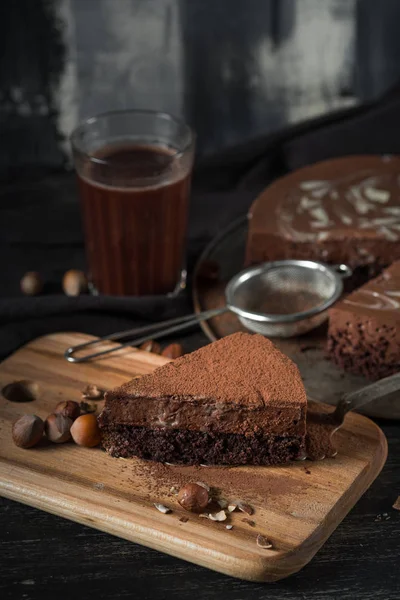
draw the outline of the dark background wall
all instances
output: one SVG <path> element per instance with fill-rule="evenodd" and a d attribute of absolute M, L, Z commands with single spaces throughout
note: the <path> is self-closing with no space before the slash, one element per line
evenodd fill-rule
<path fill-rule="evenodd" d="M 240 141 L 305 119 L 376 98 L 400 78 L 400 38 L 398 30 L 400 3 L 396 0 L 252 0 L 58 0 L 20 0 L 0 3 L 0 176 L 10 176 L 21 168 L 62 168 L 68 161 L 67 136 L 80 118 L 106 110 L 131 107 L 144 107 L 165 110 L 185 117 L 197 129 L 200 154 L 207 154 Z"/>

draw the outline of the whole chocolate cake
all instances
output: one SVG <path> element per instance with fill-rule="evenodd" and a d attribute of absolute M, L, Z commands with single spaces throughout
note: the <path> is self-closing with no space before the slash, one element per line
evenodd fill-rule
<path fill-rule="evenodd" d="M 186 464 L 277 464 L 296 458 L 304 451 L 306 420 L 306 393 L 296 365 L 263 336 L 237 333 L 220 340 L 158 368 L 154 373 L 131 381 L 107 393 L 105 407 L 99 419 L 105 449 L 112 455 L 118 457 L 136 456 L 157 461 Z"/>
<path fill-rule="evenodd" d="M 350 156 L 321 162 L 298 170 L 272 183 L 254 202 L 249 213 L 249 226 L 246 257 L 247 265 L 267 261 L 291 258 L 319 260 L 330 263 L 345 263 L 362 275 L 361 282 L 377 274 L 394 260 L 400 259 L 400 158 L 389 156 L 367 156 Z"/>
<path fill-rule="evenodd" d="M 348 371 L 363 375 L 372 380 L 376 380 L 400 371 L 400 261 L 397 261 L 380 275 L 339 302 L 330 312 L 328 339 L 328 354 L 336 364 Z"/>

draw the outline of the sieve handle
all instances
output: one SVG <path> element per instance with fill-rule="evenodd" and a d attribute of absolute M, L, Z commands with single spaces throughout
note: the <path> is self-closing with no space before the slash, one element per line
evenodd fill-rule
<path fill-rule="evenodd" d="M 343 263 L 340 264 L 332 265 L 332 269 L 339 275 L 344 279 L 346 279 L 352 276 L 353 274 L 353 270 L 347 265 Z"/>
<path fill-rule="evenodd" d="M 196 315 L 192 314 L 187 316 L 168 320 L 142 327 L 119 332 L 77 345 L 70 347 L 65 351 L 64 356 L 68 362 L 80 363 L 112 353 L 129 346 L 136 346 L 150 340 L 155 339 L 178 332 L 204 321 L 220 315 L 228 311 L 230 309 L 226 306 L 222 308 L 205 311 Z M 115 341 L 128 336 L 135 336 L 128 341 L 97 352 L 77 357 L 75 354 L 88 348 L 96 346 L 106 341 Z"/>

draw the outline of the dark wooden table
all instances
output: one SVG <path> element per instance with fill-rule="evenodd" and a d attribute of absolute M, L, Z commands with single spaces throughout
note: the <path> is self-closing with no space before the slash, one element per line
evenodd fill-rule
<path fill-rule="evenodd" d="M 389 440 L 389 455 L 387 463 L 379 477 L 309 565 L 296 575 L 275 584 L 255 584 L 230 578 L 23 505 L 0 498 L 0 599 L 25 600 L 54 598 L 60 600 L 178 599 L 183 598 L 230 600 L 273 599 L 342 600 L 396 600 L 400 598 L 400 512 L 393 510 L 392 505 L 400 492 L 400 422 L 380 423 Z M 38 269 L 54 282 L 54 294 L 62 274 L 68 268 L 82 268 L 83 256 L 80 232 L 76 228 L 79 219 L 71 177 L 49 179 L 39 185 L 3 190 L 0 206 L 0 266 L 1 282 L 0 299 L 15 296 L 21 275 L 28 269 Z M 73 315 L 47 318 L 44 329 L 44 319 L 31 319 L 28 326 L 25 322 L 1 323 L 0 349 L 11 348 L 30 338 L 50 331 L 73 328 L 99 335 L 125 328 L 129 322 L 110 314 L 96 316 L 87 311 L 77 320 Z M 198 203 L 193 219 L 195 226 L 192 232 L 192 251 L 203 248 L 206 241 L 244 211 L 241 195 L 232 209 L 232 198 L 220 199 L 216 206 L 213 198 Z M 187 353 L 209 341 L 198 331 L 181 340 Z M 213 209 L 212 231 L 207 217 L 201 220 L 202 211 L 211 214 L 211 205 Z M 219 217 L 214 215 L 217 205 Z"/>
<path fill-rule="evenodd" d="M 400 512 L 391 508 L 400 491 L 400 423 L 380 422 L 389 442 L 389 457 L 382 473 L 308 566 L 290 578 L 274 584 L 259 584 L 236 580 L 40 511 L 5 499 L 0 499 L 0 598 L 5 600 L 54 598 L 58 600 L 103 599 L 119 600 L 137 598 L 158 600 L 187 598 L 229 600 L 276 599 L 339 600 L 397 600 L 400 596 Z M 204 344 L 207 340 L 199 332 L 182 340 L 187 351 Z"/>

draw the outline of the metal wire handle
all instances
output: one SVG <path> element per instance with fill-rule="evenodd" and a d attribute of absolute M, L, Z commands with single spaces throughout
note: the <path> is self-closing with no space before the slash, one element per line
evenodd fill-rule
<path fill-rule="evenodd" d="M 196 315 L 192 314 L 184 317 L 180 317 L 138 328 L 119 332 L 77 345 L 70 347 L 65 351 L 64 356 L 69 362 L 78 363 L 85 362 L 98 357 L 112 353 L 129 346 L 136 346 L 152 339 L 156 339 L 183 330 L 204 320 L 207 320 L 227 312 L 230 309 L 226 306 L 222 308 L 205 311 Z M 104 350 L 79 357 L 73 356 L 78 352 L 90 347 L 99 345 L 105 341 L 114 341 L 129 336 L 138 336 L 138 337 Z"/>
<path fill-rule="evenodd" d="M 345 395 L 338 403 L 332 417 L 335 422 L 342 423 L 345 415 L 349 411 L 357 409 L 375 400 L 394 392 L 400 391 L 400 373 L 398 373 L 375 382 L 356 391 Z"/>
<path fill-rule="evenodd" d="M 330 302 L 316 307 L 311 311 L 289 315 L 268 315 L 243 309 L 243 293 L 241 299 L 239 291 L 243 290 L 243 286 L 249 279 L 258 277 L 260 281 L 260 269 L 266 271 L 271 267 L 296 265 L 310 264 L 314 261 L 279 261 L 265 264 L 261 266 L 249 268 L 233 277 L 228 284 L 226 291 L 227 306 L 221 308 L 205 311 L 197 315 L 194 314 L 169 320 L 143 327 L 115 333 L 110 335 L 68 348 L 63 356 L 70 362 L 85 362 L 98 357 L 112 353 L 129 346 L 136 346 L 152 339 L 157 339 L 163 336 L 172 334 L 222 314 L 230 310 L 236 313 L 246 328 L 254 332 L 260 332 L 264 335 L 271 335 L 275 333 L 269 329 L 261 331 L 261 323 L 280 323 L 284 321 L 297 321 L 313 315 L 309 314 L 321 312 L 330 306 L 335 299 L 340 295 L 342 289 L 341 284 L 335 295 L 331 295 Z M 107 349 L 79 357 L 75 357 L 76 353 L 90 347 L 96 346 L 105 341 L 115 341 L 129 336 L 139 336 Z M 347 277 L 352 273 L 347 265 L 334 265 L 333 269 L 343 278 Z M 314 262 L 318 267 L 326 269 L 326 265 Z M 266 291 L 260 287 L 260 295 Z"/>

